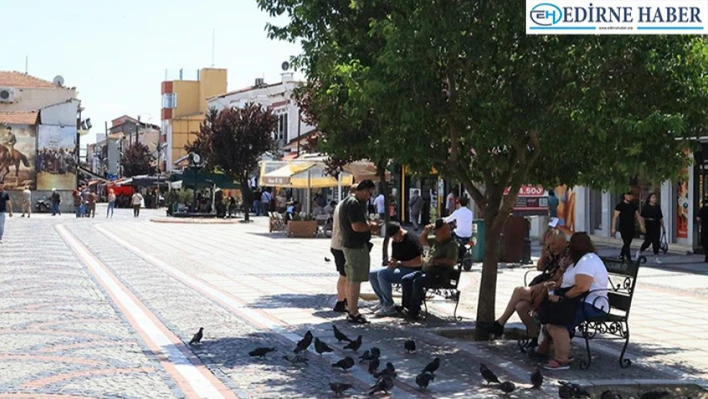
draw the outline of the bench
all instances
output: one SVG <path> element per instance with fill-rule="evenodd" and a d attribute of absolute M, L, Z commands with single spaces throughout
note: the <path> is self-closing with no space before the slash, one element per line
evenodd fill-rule
<path fill-rule="evenodd" d="M 635 261 L 626 261 L 615 258 L 602 257 L 609 276 L 609 288 L 595 291 L 607 291 L 610 311 L 607 315 L 596 318 L 590 318 L 577 327 L 584 339 L 588 358 L 580 362 L 580 369 L 588 369 L 591 363 L 590 340 L 595 338 L 599 335 L 609 335 L 625 341 L 619 357 L 620 366 L 624 368 L 631 367 L 632 361 L 624 358 L 630 337 L 628 322 L 633 297 L 635 292 L 636 282 L 640 264 L 647 262 L 646 257 L 641 256 Z M 607 304 L 596 303 L 596 307 L 607 307 Z"/>

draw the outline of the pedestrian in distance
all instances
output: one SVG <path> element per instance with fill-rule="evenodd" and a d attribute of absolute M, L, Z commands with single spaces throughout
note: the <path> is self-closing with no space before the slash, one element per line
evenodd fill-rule
<path fill-rule="evenodd" d="M 705 255 L 704 262 L 708 264 L 708 196 L 702 200 L 702 206 L 698 212 L 697 220 L 700 224 L 701 228 L 701 243 Z"/>
<path fill-rule="evenodd" d="M 141 205 L 143 200 L 143 196 L 138 192 L 137 191 L 133 194 L 131 202 L 133 209 L 134 217 L 139 217 Z"/>
<path fill-rule="evenodd" d="M 419 194 L 419 190 L 414 190 L 412 195 L 409 201 L 410 211 L 410 220 L 414 227 L 415 231 L 419 231 L 419 220 L 420 216 L 423 206 L 423 199 Z"/>
<path fill-rule="evenodd" d="M 110 189 L 108 195 L 108 201 L 107 212 L 106 217 L 108 218 L 110 214 L 111 219 L 113 217 L 114 211 L 116 204 L 116 197 L 114 189 Z"/>
<path fill-rule="evenodd" d="M 54 216 L 58 214 L 61 215 L 60 205 L 62 201 L 61 202 L 61 197 L 59 193 L 57 192 L 56 188 L 52 188 L 52 193 L 50 197 L 50 199 L 52 207 L 52 216 Z"/>
<path fill-rule="evenodd" d="M 620 253 L 620 258 L 631 261 L 631 245 L 635 232 L 635 221 L 640 224 L 640 229 L 642 233 L 646 232 L 643 220 L 639 213 L 638 208 L 634 201 L 634 196 L 631 191 L 624 194 L 623 200 L 615 208 L 614 214 L 611 227 L 611 235 L 615 237 L 618 230 L 624 243 Z"/>
<path fill-rule="evenodd" d="M 13 217 L 12 204 L 8 193 L 4 189 L 5 184 L 4 181 L 0 181 L 0 245 L 3 241 L 4 231 L 5 226 L 6 216 Z"/>
<path fill-rule="evenodd" d="M 31 211 L 32 193 L 29 187 L 30 186 L 25 186 L 25 187 L 22 193 L 22 213 L 21 217 L 25 217 L 25 213 L 26 214 L 29 219 L 31 216 Z"/>
<path fill-rule="evenodd" d="M 658 199 L 656 194 L 652 192 L 649 196 L 645 204 L 642 209 L 640 214 L 644 221 L 646 230 L 645 239 L 636 255 L 638 259 L 647 248 L 651 245 L 655 258 L 655 262 L 658 264 L 662 263 L 659 257 L 659 251 L 661 234 L 666 232 L 663 219 L 663 214 L 661 208 L 658 204 Z"/>

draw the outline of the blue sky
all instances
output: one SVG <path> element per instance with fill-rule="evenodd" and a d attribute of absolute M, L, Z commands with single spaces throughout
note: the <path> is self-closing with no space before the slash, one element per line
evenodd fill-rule
<path fill-rule="evenodd" d="M 165 78 L 165 70 L 176 71 L 182 68 L 191 71 L 212 65 L 212 30 L 216 28 L 215 67 L 228 69 L 228 90 L 251 85 L 256 77 L 265 77 L 266 83 L 280 80 L 281 63 L 300 52 L 299 45 L 267 39 L 264 27 L 271 17 L 258 9 L 255 0 L 33 0 L 0 0 L 0 13 L 3 17 L 3 32 L 0 36 L 0 70 L 25 70 L 25 56 L 29 57 L 29 74 L 48 80 L 62 74 L 67 86 L 77 87 L 87 117 L 91 117 L 93 128 L 87 141 L 94 141 L 95 133 L 104 132 L 104 122 L 125 114 L 133 116 L 141 115 L 144 121 L 160 125 L 160 84 Z"/>

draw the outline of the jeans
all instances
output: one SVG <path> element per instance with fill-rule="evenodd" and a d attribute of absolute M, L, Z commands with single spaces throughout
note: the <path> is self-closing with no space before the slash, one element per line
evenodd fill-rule
<path fill-rule="evenodd" d="M 415 229 L 416 230 L 420 229 L 419 228 L 419 224 L 418 223 L 420 215 L 420 212 L 415 213 L 411 212 L 410 216 L 411 222 Z"/>
<path fill-rule="evenodd" d="M 82 217 L 86 215 L 86 204 L 82 204 L 80 207 L 80 216 Z"/>
<path fill-rule="evenodd" d="M 61 212 L 59 206 L 61 204 L 57 203 L 52 203 L 52 215 L 56 215 L 57 214 L 61 215 Z"/>
<path fill-rule="evenodd" d="M 369 281 L 381 304 L 385 306 L 393 306 L 394 302 L 392 296 L 392 283 L 401 283 L 402 278 L 410 274 L 420 270 L 420 268 L 412 268 L 403 266 L 399 266 L 394 268 L 386 267 L 376 269 L 370 272 Z"/>
<path fill-rule="evenodd" d="M 115 206 L 115 202 L 113 201 L 109 202 L 108 201 L 107 213 L 107 217 L 110 215 L 112 217 L 114 212 Z"/>
<path fill-rule="evenodd" d="M 6 219 L 6 213 L 4 212 L 0 212 L 0 240 L 1 242 L 4 234 L 5 223 Z"/>
<path fill-rule="evenodd" d="M 403 306 L 408 309 L 409 315 L 417 316 L 420 312 L 420 308 L 424 298 L 425 292 L 425 288 L 433 285 L 437 282 L 439 277 L 438 273 L 432 272 L 416 271 L 416 272 L 409 274 L 402 278 L 401 282 L 403 294 Z"/>
<path fill-rule="evenodd" d="M 261 208 L 261 204 L 259 200 L 257 200 L 253 202 L 253 212 L 255 215 L 256 216 L 260 216 Z"/>
<path fill-rule="evenodd" d="M 81 217 L 82 213 L 81 205 L 75 205 L 75 213 L 77 218 Z"/>

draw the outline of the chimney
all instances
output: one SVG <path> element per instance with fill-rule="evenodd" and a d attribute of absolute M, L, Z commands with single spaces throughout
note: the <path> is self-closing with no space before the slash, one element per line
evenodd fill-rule
<path fill-rule="evenodd" d="M 255 87 L 261 87 L 265 86 L 265 83 L 263 78 L 256 78 L 255 81 Z"/>
<path fill-rule="evenodd" d="M 281 74 L 282 76 L 282 83 L 290 82 L 294 80 L 294 74 L 291 72 L 285 72 Z"/>

